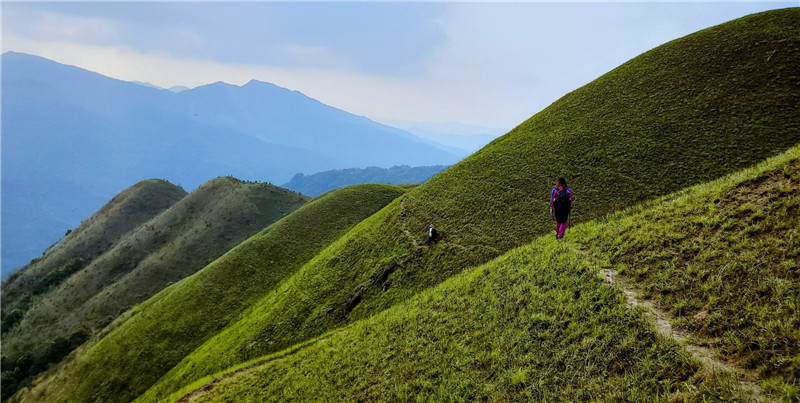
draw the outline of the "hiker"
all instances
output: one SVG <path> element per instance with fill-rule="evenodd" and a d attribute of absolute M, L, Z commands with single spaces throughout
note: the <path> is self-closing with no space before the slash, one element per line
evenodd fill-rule
<path fill-rule="evenodd" d="M 438 242 L 438 232 L 434 226 L 433 224 L 430 224 L 428 228 L 428 238 L 426 244 L 430 247 L 432 243 L 434 244 Z"/>
<path fill-rule="evenodd" d="M 572 191 L 567 186 L 565 177 L 559 177 L 556 187 L 552 189 L 550 199 L 550 212 L 556 224 L 556 239 L 562 239 L 567 227 L 572 202 L 574 198 Z"/>

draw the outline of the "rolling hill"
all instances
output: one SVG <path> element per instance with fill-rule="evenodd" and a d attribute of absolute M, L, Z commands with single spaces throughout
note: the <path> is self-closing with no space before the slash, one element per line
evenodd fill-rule
<path fill-rule="evenodd" d="M 3 358 L 8 362 L 19 362 L 33 355 L 35 361 L 48 353 L 48 349 L 55 341 L 68 339 L 74 334 L 94 334 L 132 306 L 145 300 L 168 285 L 192 274 L 244 240 L 303 205 L 309 198 L 265 183 L 248 183 L 227 177 L 210 181 L 156 216 L 123 234 L 116 232 L 119 223 L 127 218 L 116 199 L 128 200 L 139 187 L 165 187 L 160 181 L 145 181 L 114 199 L 80 230 L 66 238 L 63 243 L 86 247 L 81 243 L 86 239 L 106 239 L 111 245 L 101 254 L 82 261 L 62 283 L 36 297 L 17 325 L 3 335 Z M 57 266 L 42 266 L 30 268 L 51 272 L 62 270 Z M 49 253 L 56 256 L 43 262 L 58 263 L 58 248 Z M 116 212 L 116 221 L 107 219 L 109 210 Z M 130 214 L 130 220 L 136 220 L 136 214 Z M 31 272 L 31 278 L 42 278 Z M 21 286 L 22 291 L 28 291 L 29 287 Z"/>
<path fill-rule="evenodd" d="M 602 313 L 616 329 L 596 345 L 606 346 L 625 341 L 604 367 L 582 365 L 602 379 L 617 362 L 613 392 L 625 393 L 627 386 L 651 379 L 665 389 L 693 378 L 699 367 L 676 353 L 675 344 L 656 342 L 650 351 L 640 352 L 640 340 L 659 340 L 648 327 L 613 303 L 620 295 L 578 281 L 586 278 L 585 264 L 579 262 L 561 272 L 548 265 L 577 255 L 546 239 L 530 253 L 510 254 L 481 269 L 473 269 L 432 292 L 431 288 L 471 267 L 481 265 L 552 230 L 546 197 L 556 177 L 565 175 L 576 194 L 574 221 L 586 221 L 734 172 L 786 150 L 800 142 L 800 67 L 794 57 L 800 49 L 800 9 L 787 9 L 753 15 L 692 34 L 649 51 L 566 96 L 468 158 L 408 192 L 357 225 L 298 268 L 242 314 L 184 358 L 169 357 L 178 364 L 171 368 L 163 363 L 172 350 L 156 348 L 141 356 L 130 355 L 120 344 L 147 337 L 154 327 L 167 326 L 177 335 L 188 331 L 156 318 L 149 322 L 144 309 L 44 378 L 22 400 L 125 401 L 142 394 L 139 401 L 160 400 L 213 373 L 287 349 L 290 357 L 321 335 L 345 334 L 352 329 L 365 329 L 363 340 L 417 331 L 400 325 L 396 333 L 370 330 L 367 324 L 400 311 L 411 321 L 417 313 L 433 323 L 431 332 L 418 323 L 422 343 L 435 343 L 428 335 L 443 335 L 461 328 L 481 332 L 452 312 L 422 311 L 419 301 L 465 302 L 467 310 L 487 308 L 487 320 L 519 320 L 510 315 L 515 305 L 484 289 L 506 278 L 491 273 L 503 263 L 518 260 L 544 268 L 541 274 L 519 269 L 509 276 L 520 285 L 520 298 L 560 287 L 569 292 L 549 294 L 533 303 L 521 320 L 563 355 L 549 374 L 564 374 L 584 351 L 578 343 L 585 331 L 571 328 L 569 316 L 584 317 L 577 308 Z M 493 392 L 469 374 L 503 376 L 491 367 L 493 356 L 469 355 L 472 366 L 451 360 L 444 365 L 475 372 L 454 373 L 426 363 L 411 346 L 397 352 L 411 384 L 396 383 L 410 395 L 456 396 L 460 384 L 484 397 Z M 511 386 L 534 393 L 529 385 L 546 386 L 521 364 L 511 363 L 524 370 L 508 374 Z M 506 338 L 515 349 L 521 336 L 485 332 L 476 341 L 477 347 L 465 346 L 463 352 Z M 432 222 L 441 230 L 442 241 L 431 249 L 421 245 L 426 225 Z M 345 362 L 362 363 L 381 351 L 365 351 L 326 363 L 333 369 Z M 539 305 L 568 295 L 578 302 L 562 305 L 563 312 L 540 310 Z M 563 378 L 565 396 L 590 399 L 596 389 L 580 390 Z M 371 382 L 342 371 L 342 381 L 353 380 L 352 389 Z M 656 394 L 657 386 L 644 383 L 630 393 Z M 533 395 L 556 399 L 557 386 Z M 487 277 L 474 287 L 464 285 L 480 275 Z M 619 334 L 630 325 L 635 329 L 633 338 Z M 629 362 L 636 366 L 630 374 L 618 373 Z M 418 367 L 432 372 L 415 378 L 412 371 Z M 510 354 L 497 358 L 501 364 L 518 356 Z M 493 315 L 492 306 L 512 305 Z M 585 332 L 603 332 L 599 322 Z M 334 382 L 320 371 L 318 382 Z M 451 339 L 446 348 L 460 348 Z M 333 344 L 339 336 L 326 336 Z"/>
<path fill-rule="evenodd" d="M 575 401 L 743 401 L 768 398 L 792 401 L 800 397 L 797 385 L 800 351 L 800 314 L 795 305 L 800 295 L 800 235 L 800 146 L 749 170 L 682 191 L 602 220 L 576 226 L 563 242 L 546 235 L 487 264 L 470 269 L 375 316 L 302 344 L 204 379 L 171 396 L 168 401 L 232 401 L 404 401 L 408 400 Z M 643 309 L 628 309 L 623 292 L 603 281 L 601 271 L 616 270 L 632 285 L 674 315 L 674 323 L 693 338 L 682 343 L 656 332 Z M 707 345 L 737 371 L 730 372 L 709 367 L 695 352 Z M 756 379 L 745 379 L 753 371 Z"/>
<path fill-rule="evenodd" d="M 800 94 L 796 81 L 780 78 L 800 75 L 800 66 L 790 60 L 800 47 L 798 8 L 751 16 L 699 32 L 656 48 L 568 95 L 470 157 L 419 186 L 359 226 L 362 231 L 349 233 L 283 284 L 281 292 L 264 299 L 247 315 L 193 353 L 144 396 L 143 402 L 164 397 L 186 382 L 291 346 L 358 319 L 367 318 L 410 297 L 471 266 L 485 262 L 552 230 L 548 214 L 547 194 L 555 178 L 565 175 L 576 194 L 575 220 L 587 220 L 690 185 L 703 182 L 760 161 L 800 142 Z M 431 250 L 420 245 L 427 222 L 435 222 L 443 235 L 443 241 Z M 713 102 L 726 113 L 724 120 L 714 111 L 694 105 Z M 773 54 L 768 69 L 758 57 Z M 348 303 L 356 297 L 359 302 L 354 308 Z M 563 160 L 553 160 L 552 155 L 563 154 Z M 713 75 L 698 67 L 714 69 Z"/>
<path fill-rule="evenodd" d="M 117 80 L 34 56 L 10 52 L 2 55 L 3 210 L 2 271 L 7 275 L 30 260 L 97 209 L 113 195 L 142 178 L 164 178 L 191 191 L 211 178 L 229 175 L 245 180 L 283 183 L 299 172 L 311 173 L 331 169 L 375 166 L 448 164 L 457 161 L 457 157 L 427 144 L 410 134 L 325 105 L 298 92 L 256 81 L 240 86 L 217 83 L 177 93 Z"/>
<path fill-rule="evenodd" d="M 115 196 L 98 211 L 85 221 L 74 231 L 69 231 L 63 239 L 43 253 L 42 257 L 18 271 L 2 284 L 2 329 L 3 335 L 16 325 L 30 306 L 33 299 L 48 292 L 59 285 L 71 275 L 84 267 L 90 262 L 107 251 L 117 243 L 122 236 L 144 223 L 150 220 L 182 199 L 187 193 L 181 188 L 163 180 L 147 180 L 138 183 Z"/>
<path fill-rule="evenodd" d="M 114 357 L 120 354 L 127 355 L 131 364 L 142 366 L 136 371 L 143 375 L 150 374 L 149 382 L 155 382 L 158 373 L 149 369 L 153 364 L 169 368 L 205 339 L 217 332 L 263 295 L 273 292 L 280 281 L 359 222 L 375 212 L 404 192 L 403 188 L 387 185 L 359 185 L 326 193 L 241 244 L 194 275 L 168 288 L 134 309 L 120 319 L 102 340 L 118 339 L 118 343 L 97 345 L 90 348 L 95 358 Z M 136 397 L 129 394 L 138 386 L 132 385 L 110 392 L 123 401 Z M 138 333 L 142 326 L 147 327 L 149 331 Z M 94 397 L 83 397 L 90 400 Z"/>

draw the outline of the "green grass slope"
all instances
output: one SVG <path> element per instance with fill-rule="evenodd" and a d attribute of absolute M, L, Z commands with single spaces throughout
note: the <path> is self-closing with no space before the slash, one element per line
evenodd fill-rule
<path fill-rule="evenodd" d="M 84 341 L 89 334 L 79 331 L 51 341 L 44 349 L 14 349 L 14 336 L 9 334 L 26 316 L 30 308 L 49 298 L 51 291 L 56 290 L 62 283 L 116 245 L 120 239 L 140 225 L 150 220 L 188 195 L 183 189 L 163 180 L 152 179 L 139 182 L 115 196 L 99 210 L 76 229 L 67 233 L 64 238 L 47 250 L 41 258 L 35 259 L 28 265 L 10 276 L 2 285 L 3 398 L 9 396 L 19 383 L 47 368 L 48 364 L 58 361 L 69 351 Z"/>
<path fill-rule="evenodd" d="M 576 240 L 584 250 L 590 251 L 601 267 L 610 268 L 620 273 L 647 298 L 652 299 L 675 316 L 674 324 L 692 335 L 696 342 L 717 348 L 722 359 L 757 372 L 764 381 L 762 387 L 775 398 L 792 401 L 800 399 L 800 259 L 800 147 L 795 147 L 787 154 L 758 170 L 746 172 L 718 185 L 693 190 L 671 202 L 657 205 L 630 217 L 620 217 L 602 225 L 596 225 Z"/>
<path fill-rule="evenodd" d="M 279 282 L 356 224 L 377 211 L 404 192 L 403 188 L 387 185 L 360 185 L 330 192 L 315 199 L 293 213 L 244 242 L 194 275 L 168 288 L 126 314 L 113 325 L 114 329 L 98 342 L 79 351 L 76 359 L 69 361 L 52 377 L 43 382 L 32 392 L 20 397 L 24 400 L 35 401 L 47 400 L 92 401 L 99 399 L 130 401 L 144 391 L 163 374 L 208 337 L 216 333 L 264 294 L 272 292 Z"/>
<path fill-rule="evenodd" d="M 47 293 L 67 278 L 113 246 L 121 236 L 154 217 L 173 205 L 187 194 L 183 189 L 164 180 L 144 180 L 119 193 L 75 230 L 70 232 L 60 241 L 45 252 L 43 256 L 11 275 L 2 285 L 2 334 L 6 333 L 17 324 L 29 307 L 33 299 Z"/>
<path fill-rule="evenodd" d="M 96 332 L 135 304 L 145 300 L 172 282 L 177 281 L 197 271 L 242 241 L 304 204 L 309 199 L 299 194 L 264 183 L 245 183 L 232 178 L 218 178 L 207 183 L 155 217 L 127 233 L 103 254 L 90 261 L 56 288 L 36 302 L 23 317 L 19 325 L 6 334 L 3 340 L 3 355 L 12 360 L 24 354 L 38 354 L 54 341 L 80 331 Z"/>
<path fill-rule="evenodd" d="M 194 402 L 233 401 L 743 401 L 754 398 L 747 386 L 739 383 L 735 374 L 709 372 L 674 340 L 658 335 L 640 310 L 626 307 L 624 293 L 600 280 L 599 269 L 613 267 L 677 314 L 676 323 L 719 351 L 722 359 L 761 371 L 758 381 L 766 397 L 791 401 L 800 398 L 797 382 L 800 356 L 799 310 L 800 270 L 797 263 L 800 238 L 800 147 L 796 147 L 760 165 L 707 184 L 696 186 L 604 220 L 574 227 L 563 242 L 546 235 L 485 265 L 470 269 L 384 312 L 289 349 L 199 381 L 169 397 L 173 402 L 195 390 Z M 699 308 L 710 311 L 705 319 L 692 318 Z"/>
<path fill-rule="evenodd" d="M 614 210 L 730 173 L 800 143 L 800 67 L 793 58 L 800 50 L 800 9 L 787 9 L 753 15 L 678 39 L 637 57 L 586 86 L 566 96 L 472 156 L 432 178 L 363 223 L 303 267 L 274 294 L 268 295 L 246 316 L 185 359 L 142 398 L 147 401 L 161 398 L 189 381 L 309 339 L 354 320 L 369 317 L 473 265 L 481 264 L 552 229 L 547 200 L 554 178 L 564 175 L 576 193 L 575 220 L 595 218 Z M 430 249 L 421 245 L 428 222 L 435 223 L 443 236 L 442 242 Z"/>

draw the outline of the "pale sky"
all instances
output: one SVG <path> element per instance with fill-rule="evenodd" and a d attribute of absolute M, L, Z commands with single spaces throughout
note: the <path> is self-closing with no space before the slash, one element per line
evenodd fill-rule
<path fill-rule="evenodd" d="M 781 2 L 644 2 L 388 3 L 370 2 L 348 3 L 286 3 L 264 2 L 230 3 L 186 2 L 82 2 L 76 3 L 2 2 L 2 50 L 33 54 L 123 80 L 149 82 L 162 87 L 182 86 L 193 87 L 219 81 L 241 85 L 255 78 L 302 92 L 332 106 L 385 123 L 410 122 L 457 123 L 509 130 L 567 93 L 578 88 L 632 58 L 667 41 L 749 14 L 776 8 L 798 6 L 797 0 Z"/>

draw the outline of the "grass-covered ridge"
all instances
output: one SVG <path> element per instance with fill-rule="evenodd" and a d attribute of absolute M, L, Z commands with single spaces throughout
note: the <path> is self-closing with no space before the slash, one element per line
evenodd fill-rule
<path fill-rule="evenodd" d="M 800 143 L 800 93 L 796 82 L 788 78 L 800 75 L 800 66 L 791 57 L 800 50 L 800 9 L 787 9 L 753 15 L 678 39 L 632 60 L 582 88 L 571 93 L 462 162 L 430 179 L 363 223 L 303 267 L 276 294 L 268 296 L 248 315 L 184 360 L 144 396 L 143 400 L 159 399 L 189 381 L 309 339 L 357 319 L 366 318 L 428 288 L 472 265 L 481 264 L 552 229 L 546 200 L 555 177 L 566 176 L 576 193 L 575 220 L 585 220 L 733 172 Z M 428 222 L 435 223 L 444 237 L 441 243 L 430 249 L 420 246 Z"/>
<path fill-rule="evenodd" d="M 23 399 L 36 401 L 62 398 L 71 401 L 93 401 L 101 396 L 118 401 L 130 401 L 144 391 L 166 371 L 207 338 L 213 335 L 260 297 L 271 292 L 280 281 L 353 226 L 378 210 L 404 192 L 400 187 L 387 185 L 361 185 L 330 192 L 317 198 L 241 244 L 194 275 L 168 288 L 130 311 L 113 325 L 113 330 L 97 342 L 80 351 L 77 358 L 65 364 L 55 376 L 48 379 Z M 124 385 L 119 374 L 125 374 Z"/>
<path fill-rule="evenodd" d="M 81 328 L 67 330 L 54 337 L 52 333 L 44 337 L 37 331 L 22 331 L 12 332 L 28 315 L 30 309 L 48 301 L 61 285 L 89 265 L 96 259 L 115 247 L 120 241 L 142 224 L 151 220 L 183 199 L 187 194 L 185 190 L 164 180 L 152 179 L 142 181 L 119 193 L 77 228 L 67 232 L 64 238 L 44 252 L 42 257 L 35 259 L 28 265 L 13 274 L 2 285 L 2 340 L 3 398 L 10 396 L 19 384 L 47 368 L 52 362 L 57 362 L 89 336 L 88 332 Z M 33 343 L 21 346 L 19 342 L 34 339 Z M 49 322 L 39 324 L 48 327 L 53 324 Z"/>
<path fill-rule="evenodd" d="M 469 270 L 386 311 L 297 346 L 198 381 L 170 396 L 172 402 L 196 390 L 195 401 L 400 401 L 411 400 L 588 401 L 746 401 L 754 396 L 731 374 L 711 374 L 674 341 L 658 335 L 639 310 L 627 308 L 622 293 L 598 278 L 599 269 L 610 266 L 631 273 L 630 280 L 644 287 L 666 307 L 682 306 L 675 324 L 688 326 L 701 344 L 709 342 L 722 357 L 742 366 L 759 368 L 762 394 L 775 399 L 796 400 L 800 395 L 797 385 L 797 364 L 800 360 L 797 304 L 800 280 L 797 258 L 800 217 L 800 146 L 757 166 L 707 184 L 696 186 L 603 220 L 574 227 L 563 242 L 546 235 L 487 264 Z M 710 312 L 698 327 L 688 303 L 669 303 L 671 297 L 686 301 L 700 301 Z M 767 245 L 786 250 L 766 256 L 753 252 Z M 708 331 L 732 336 L 706 339 Z M 731 346 L 759 347 L 735 351 Z M 686 260 L 686 253 L 698 254 Z"/>
<path fill-rule="evenodd" d="M 118 194 L 76 229 L 67 233 L 64 238 L 47 250 L 41 258 L 35 259 L 28 265 L 11 275 L 2 285 L 2 303 L 3 307 L 2 334 L 6 333 L 16 325 L 30 306 L 31 300 L 50 291 L 94 259 L 112 247 L 120 237 L 161 213 L 187 195 L 185 190 L 166 181 L 153 179 L 140 182 Z"/>
<path fill-rule="evenodd" d="M 135 304 L 145 300 L 168 285 L 197 271 L 242 241 L 304 204 L 309 199 L 297 193 L 265 183 L 246 183 L 227 176 L 210 181 L 151 219 L 125 234 L 119 239 L 108 240 L 115 244 L 80 269 L 31 307 L 18 326 L 3 338 L 4 355 L 12 358 L 21 354 L 39 352 L 59 337 L 67 337 L 78 330 L 97 331 Z M 96 231 L 108 231 L 103 226 Z"/>

